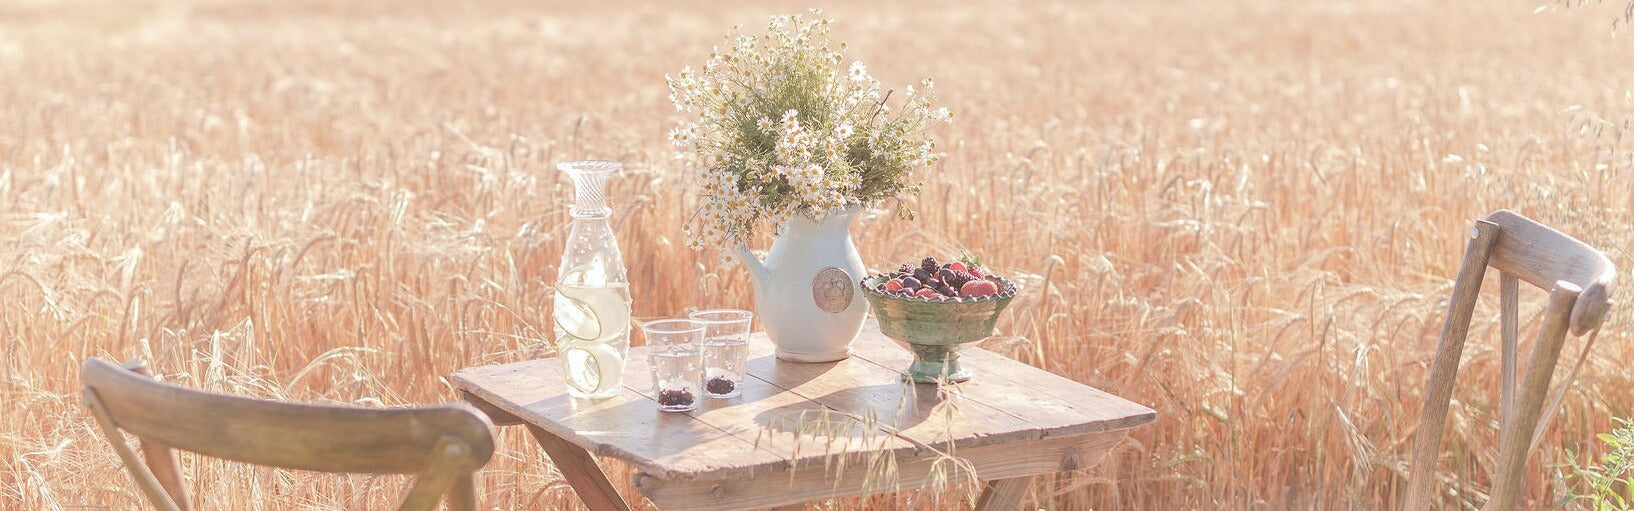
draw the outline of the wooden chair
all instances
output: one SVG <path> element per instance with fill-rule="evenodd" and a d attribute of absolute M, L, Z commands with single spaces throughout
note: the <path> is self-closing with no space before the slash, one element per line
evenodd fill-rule
<path fill-rule="evenodd" d="M 411 473 L 418 475 L 399 510 L 432 510 L 447 492 L 451 510 L 475 510 L 474 472 L 489 460 L 494 450 L 492 423 L 481 413 L 461 403 L 414 409 L 377 409 L 311 404 L 284 403 L 193 390 L 153 380 L 141 361 L 118 366 L 93 358 L 82 366 L 83 399 L 121 459 L 149 501 L 159 510 L 180 511 L 192 509 L 171 451 L 172 447 L 228 460 L 294 469 L 326 472 Z M 119 430 L 138 436 L 145 460 L 139 460 Z"/>
<path fill-rule="evenodd" d="M 1505 511 L 1514 508 L 1524 491 L 1526 458 L 1541 431 L 1539 418 L 1545 426 L 1562 394 L 1557 393 L 1548 413 L 1543 413 L 1544 402 L 1566 334 L 1580 335 L 1597 330 L 1610 307 L 1609 290 L 1616 269 L 1605 255 L 1581 241 L 1511 211 L 1501 210 L 1475 222 L 1451 297 L 1438 349 L 1429 377 L 1416 436 L 1404 509 L 1422 511 L 1430 505 L 1443 430 L 1461 354 L 1487 267 L 1500 269 L 1500 329 L 1502 337 L 1499 470 L 1486 510 Z M 1518 282 L 1525 282 L 1551 293 L 1517 396 L 1516 375 L 1518 360 Z M 1581 357 L 1567 378 L 1568 385 L 1582 364 Z M 1585 357 L 1595 337 L 1591 335 L 1582 353 Z"/>

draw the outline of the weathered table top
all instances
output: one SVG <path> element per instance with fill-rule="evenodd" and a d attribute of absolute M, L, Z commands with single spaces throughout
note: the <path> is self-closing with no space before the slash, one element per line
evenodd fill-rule
<path fill-rule="evenodd" d="M 853 356 L 839 362 L 811 364 L 780 361 L 773 356 L 773 346 L 763 333 L 753 334 L 741 397 L 729 399 L 705 398 L 692 413 L 662 413 L 657 410 L 645 347 L 632 347 L 624 377 L 625 391 L 613 398 L 594 401 L 567 397 L 560 363 L 554 358 L 464 369 L 452 375 L 456 386 L 467 394 L 594 454 L 619 459 L 638 468 L 637 485 L 652 498 L 660 483 L 679 481 L 718 481 L 816 467 L 831 471 L 837 465 L 863 466 L 889 456 L 897 466 L 915 460 L 985 452 L 980 448 L 1118 431 L 1153 421 L 1154 410 L 1066 378 L 975 347 L 963 350 L 964 364 L 976 374 L 969 382 L 942 387 L 904 382 L 899 373 L 912 361 L 912 354 L 886 337 L 871 323 L 855 342 Z M 1106 442 L 1106 449 L 1123 437 L 1121 433 Z"/>

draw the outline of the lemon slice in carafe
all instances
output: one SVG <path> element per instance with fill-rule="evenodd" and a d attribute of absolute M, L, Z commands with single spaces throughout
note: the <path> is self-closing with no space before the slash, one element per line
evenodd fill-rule
<path fill-rule="evenodd" d="M 603 395 L 620 385 L 624 363 L 618 349 L 610 344 L 574 342 L 564 337 L 558 341 L 565 347 L 561 355 L 566 368 L 567 382 L 572 388 L 583 394 L 590 395 Z"/>
<path fill-rule="evenodd" d="M 553 314 L 556 326 L 572 340 L 589 341 L 601 337 L 604 330 L 595 309 L 591 305 L 580 299 L 574 298 L 571 288 L 565 287 L 558 287 L 555 299 L 555 307 Z"/>
<path fill-rule="evenodd" d="M 555 317 L 561 329 L 568 334 L 585 341 L 608 342 L 616 340 L 625 333 L 630 320 L 630 305 L 626 295 L 626 288 L 621 285 L 582 287 L 564 285 L 558 287 Z"/>
<path fill-rule="evenodd" d="M 556 289 L 555 310 L 553 315 L 560 330 L 583 341 L 607 342 L 616 340 L 626 334 L 630 320 L 631 308 L 628 296 L 628 283 L 610 281 L 610 269 L 603 258 L 597 253 L 586 263 L 576 266 L 563 275 Z"/>

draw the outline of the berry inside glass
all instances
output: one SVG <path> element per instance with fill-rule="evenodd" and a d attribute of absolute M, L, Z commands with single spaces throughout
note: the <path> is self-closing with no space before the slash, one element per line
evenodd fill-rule
<path fill-rule="evenodd" d="M 666 412 L 683 412 L 693 410 L 697 407 L 698 396 L 702 395 L 703 367 L 700 346 L 705 328 L 704 323 L 688 320 L 673 319 L 654 321 L 644 324 L 642 328 L 647 344 L 650 348 L 649 357 L 654 383 L 654 395 L 660 410 Z"/>
<path fill-rule="evenodd" d="M 749 311 L 733 309 L 716 309 L 694 312 L 688 317 L 705 325 L 702 353 L 705 379 L 704 388 L 706 395 L 716 398 L 731 398 L 741 395 L 748 349 L 748 342 L 753 314 Z"/>

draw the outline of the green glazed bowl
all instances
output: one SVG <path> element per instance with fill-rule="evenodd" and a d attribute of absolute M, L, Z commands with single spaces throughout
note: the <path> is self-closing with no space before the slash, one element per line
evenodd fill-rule
<path fill-rule="evenodd" d="M 970 380 L 972 373 L 960 364 L 958 350 L 965 344 L 985 339 L 992 336 L 997 318 L 1019 291 L 1019 287 L 1008 279 L 990 276 L 1000 289 L 999 294 L 977 298 L 956 298 L 932 300 L 887 294 L 876 287 L 890 279 L 888 275 L 873 275 L 861 281 L 862 289 L 873 310 L 883 334 L 902 344 L 914 353 L 916 359 L 903 375 L 917 383 L 956 383 Z"/>

